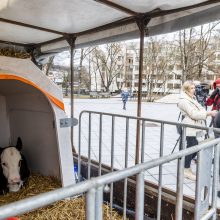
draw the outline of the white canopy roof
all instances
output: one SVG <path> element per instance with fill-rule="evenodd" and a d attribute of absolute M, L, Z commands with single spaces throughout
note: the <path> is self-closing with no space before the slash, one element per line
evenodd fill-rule
<path fill-rule="evenodd" d="M 113 41 L 137 38 L 139 35 L 138 27 L 135 21 L 140 16 L 144 15 L 151 19 L 147 26 L 147 35 L 154 35 L 173 31 L 188 27 L 197 25 L 220 19 L 220 2 L 215 0 L 210 1 L 198 0 L 133 0 L 46 0 L 0 0 L 0 42 L 10 42 L 27 45 L 37 45 L 41 47 L 42 52 L 56 51 L 68 47 L 65 37 L 72 36 L 76 36 L 76 47 L 87 46 L 93 44 L 98 44 Z"/>

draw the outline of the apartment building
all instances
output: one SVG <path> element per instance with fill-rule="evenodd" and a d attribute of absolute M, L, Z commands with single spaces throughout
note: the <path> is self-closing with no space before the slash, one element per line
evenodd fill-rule
<path fill-rule="evenodd" d="M 182 81 L 182 77 L 183 71 L 180 64 L 177 61 L 167 60 L 167 65 L 163 70 L 157 71 L 152 71 L 149 66 L 149 63 L 147 64 L 144 57 L 143 71 L 142 78 L 142 90 L 144 93 L 151 89 L 153 93 L 179 93 L 181 89 Z M 126 87 L 132 91 L 138 91 L 139 73 L 139 43 L 133 44 L 135 43 L 129 44 L 130 43 L 123 45 L 122 54 L 119 59 L 118 66 L 124 65 L 120 73 L 119 71 L 118 77 L 113 82 L 111 87 L 111 91 L 115 91 L 118 88 Z M 213 53 L 211 57 L 206 61 L 206 68 L 203 69 L 203 77 L 202 81 L 210 84 L 211 85 L 216 78 L 220 77 L 220 44 L 215 41 L 210 44 L 213 49 Z M 161 52 L 160 56 L 165 56 L 168 54 L 163 54 L 163 51 L 159 51 Z"/>

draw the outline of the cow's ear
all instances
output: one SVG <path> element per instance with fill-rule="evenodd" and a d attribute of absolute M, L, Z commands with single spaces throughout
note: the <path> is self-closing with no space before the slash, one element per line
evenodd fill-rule
<path fill-rule="evenodd" d="M 21 151 L 22 147 L 22 141 L 20 137 L 18 137 L 16 146 L 17 150 Z"/>

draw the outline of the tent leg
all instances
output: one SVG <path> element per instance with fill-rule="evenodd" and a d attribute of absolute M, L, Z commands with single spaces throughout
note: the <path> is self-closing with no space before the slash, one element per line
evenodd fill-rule
<path fill-rule="evenodd" d="M 71 82 L 71 119 L 75 118 L 74 117 L 74 111 L 73 106 L 74 108 L 74 85 L 73 87 L 74 83 L 74 55 L 75 43 L 76 37 L 71 35 L 69 35 L 66 39 L 70 46 L 70 66 Z M 74 128 L 75 127 L 71 126 L 71 143 L 73 152 L 76 153 L 76 150 L 74 146 Z"/>
<path fill-rule="evenodd" d="M 143 64 L 143 60 L 144 44 L 145 28 L 148 23 L 149 23 L 150 19 L 151 18 L 147 18 L 144 16 L 137 18 L 136 22 L 139 28 L 140 32 L 140 42 L 139 61 L 139 75 L 138 90 L 138 94 L 137 113 L 137 117 L 141 117 L 141 108 L 142 90 L 142 80 Z M 139 154 L 140 150 L 140 120 L 137 120 L 136 137 L 136 149 L 135 164 L 137 164 L 140 162 L 140 158 Z"/>

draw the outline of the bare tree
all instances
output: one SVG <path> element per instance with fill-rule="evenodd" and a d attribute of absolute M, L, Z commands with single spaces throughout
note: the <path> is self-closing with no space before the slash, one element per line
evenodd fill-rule
<path fill-rule="evenodd" d="M 206 76 L 206 73 L 208 70 L 215 71 L 214 69 L 211 70 L 209 65 L 215 57 L 214 55 L 215 51 L 211 46 L 211 41 L 216 32 L 216 26 L 220 23 L 214 22 L 216 23 L 211 23 L 207 25 L 203 25 L 199 27 L 187 29 L 185 30 L 179 31 L 179 37 L 177 45 L 179 49 L 177 59 L 180 66 L 182 70 L 182 82 L 189 79 L 204 80 Z"/>
<path fill-rule="evenodd" d="M 81 84 L 80 82 L 81 87 L 86 89 L 90 91 L 90 87 L 91 83 L 90 75 L 87 69 L 83 66 L 80 70 L 81 74 L 80 72 L 81 75 L 80 78 L 81 80 Z"/>
<path fill-rule="evenodd" d="M 118 65 L 122 55 L 122 45 L 119 43 L 114 43 L 110 44 L 107 44 L 103 46 L 96 46 L 92 52 L 92 61 L 95 71 L 96 69 L 101 78 L 102 86 L 104 87 L 105 91 L 109 91 L 109 89 L 111 85 L 120 72 L 122 71 L 123 67 L 123 61 L 121 66 Z"/>
<path fill-rule="evenodd" d="M 68 96 L 68 91 L 70 80 L 70 72 L 68 71 L 62 71 L 63 75 L 62 73 L 63 77 L 62 88 L 66 89 L 65 90 L 65 96 Z"/>
<path fill-rule="evenodd" d="M 165 90 L 165 83 L 166 83 L 168 79 L 168 75 L 172 72 L 175 62 L 174 56 L 173 56 L 175 48 L 170 44 L 170 42 L 162 40 L 158 40 L 158 39 L 154 37 L 150 37 L 146 43 L 145 42 L 144 55 L 143 61 L 144 63 L 144 78 L 146 83 L 145 85 L 147 89 L 147 101 L 154 101 L 155 97 L 154 96 L 158 94 L 159 92 L 164 94 Z M 154 89 L 157 88 L 157 90 Z"/>
<path fill-rule="evenodd" d="M 94 49 L 94 48 L 89 47 L 87 48 L 81 48 L 80 51 L 80 57 L 78 73 L 78 96 L 80 93 L 80 87 L 83 86 L 90 91 L 91 89 L 91 80 L 90 65 L 91 61 L 90 59 L 90 55 Z M 89 73 L 83 66 L 83 62 L 86 58 L 89 63 Z M 90 86 L 89 84 L 90 82 Z"/>
<path fill-rule="evenodd" d="M 48 61 L 43 67 L 44 70 L 46 75 L 48 76 L 49 74 L 49 72 L 51 68 L 53 65 L 53 63 L 55 56 L 50 56 L 52 57 L 49 57 Z"/>

